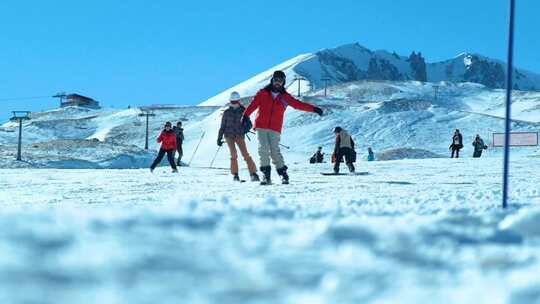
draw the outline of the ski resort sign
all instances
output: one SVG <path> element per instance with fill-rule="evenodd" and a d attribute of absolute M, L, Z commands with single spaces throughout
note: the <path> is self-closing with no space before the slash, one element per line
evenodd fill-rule
<path fill-rule="evenodd" d="M 538 146 L 538 132 L 510 132 L 510 146 Z M 505 133 L 493 133 L 493 147 L 504 147 L 505 142 Z"/>

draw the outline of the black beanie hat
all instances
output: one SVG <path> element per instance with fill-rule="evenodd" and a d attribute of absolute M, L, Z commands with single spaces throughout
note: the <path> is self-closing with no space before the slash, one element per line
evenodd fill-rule
<path fill-rule="evenodd" d="M 280 70 L 276 70 L 278 71 L 274 71 L 272 79 L 277 78 L 283 79 L 284 81 L 286 80 L 286 76 L 284 72 Z"/>
<path fill-rule="evenodd" d="M 338 133 L 342 131 L 343 129 L 342 128 L 338 126 L 338 128 L 337 126 L 334 130 L 334 133 Z"/>

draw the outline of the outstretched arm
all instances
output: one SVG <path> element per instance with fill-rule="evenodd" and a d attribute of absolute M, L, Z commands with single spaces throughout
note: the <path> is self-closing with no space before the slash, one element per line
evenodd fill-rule
<path fill-rule="evenodd" d="M 315 108 L 313 105 L 300 101 L 289 94 L 285 93 L 283 96 L 284 100 L 291 106 L 295 109 L 304 111 L 309 112 L 315 112 Z"/>

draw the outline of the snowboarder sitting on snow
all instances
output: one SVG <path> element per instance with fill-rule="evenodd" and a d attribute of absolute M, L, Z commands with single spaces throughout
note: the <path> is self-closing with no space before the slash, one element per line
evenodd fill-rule
<path fill-rule="evenodd" d="M 459 150 L 463 148 L 463 139 L 461 134 L 459 131 L 459 129 L 456 129 L 452 138 L 452 143 L 449 148 L 450 149 L 452 150 L 451 157 L 452 158 L 454 158 L 454 153 L 456 156 L 456 158 L 459 158 Z"/>
<path fill-rule="evenodd" d="M 259 177 L 256 173 L 257 169 L 255 164 L 248 152 L 244 137 L 251 127 L 251 126 L 245 128 L 241 120 L 245 108 L 240 103 L 240 95 L 236 92 L 232 92 L 230 96 L 230 105 L 224 112 L 222 118 L 217 141 L 218 146 L 223 145 L 223 137 L 224 137 L 230 152 L 231 157 L 230 164 L 230 171 L 233 176 L 233 181 L 240 181 L 238 173 L 238 154 L 236 148 L 237 145 L 243 157 L 246 162 L 252 181 L 259 181 Z M 248 123 L 246 119 L 244 123 Z"/>
<path fill-rule="evenodd" d="M 254 127 L 257 132 L 258 141 L 259 145 L 258 149 L 260 161 L 260 169 L 264 175 L 261 185 L 266 185 L 271 184 L 271 174 L 270 159 L 271 157 L 278 174 L 281 176 L 283 184 L 289 184 L 289 178 L 284 160 L 280 150 L 280 137 L 282 129 L 285 110 L 289 105 L 296 109 L 308 112 L 314 112 L 322 116 L 323 112 L 320 108 L 300 101 L 291 96 L 285 89 L 286 77 L 285 73 L 281 71 L 275 71 L 269 85 L 259 91 L 258 92 L 251 103 L 244 112 L 243 116 L 243 120 L 249 117 L 254 111 L 258 109 Z"/>
<path fill-rule="evenodd" d="M 160 163 L 163 158 L 165 154 L 167 154 L 167 158 L 170 164 L 173 173 L 178 173 L 177 168 L 174 161 L 174 154 L 177 146 L 176 143 L 176 134 L 172 130 L 172 126 L 171 122 L 166 122 L 163 130 L 157 139 L 157 142 L 162 144 L 161 145 L 158 155 L 150 167 L 150 171 L 153 172 L 156 166 Z"/>
<path fill-rule="evenodd" d="M 183 144 L 184 137 L 182 125 L 182 121 L 178 121 L 176 126 L 172 128 L 174 133 L 175 133 L 176 137 L 176 150 L 178 154 L 177 166 L 181 166 L 181 159 L 183 155 L 182 142 Z"/>
<path fill-rule="evenodd" d="M 484 142 L 479 135 L 480 134 L 477 134 L 472 144 L 474 148 L 473 158 L 480 158 L 484 149 L 487 149 L 488 147 Z"/>
<path fill-rule="evenodd" d="M 375 159 L 374 153 L 371 147 L 368 147 L 368 155 L 367 160 L 370 161 L 374 161 Z"/>
<path fill-rule="evenodd" d="M 323 163 L 324 153 L 322 153 L 322 147 L 318 147 L 317 151 L 315 153 L 310 159 L 310 164 L 319 163 Z"/>
<path fill-rule="evenodd" d="M 355 172 L 355 168 L 353 164 L 356 160 L 356 153 L 354 150 L 354 142 L 352 138 L 349 133 L 345 130 L 338 126 L 334 130 L 336 137 L 334 152 L 332 156 L 332 160 L 334 163 L 334 173 L 339 173 L 339 167 L 341 162 L 343 162 L 343 158 L 345 158 L 346 165 L 351 173 Z"/>

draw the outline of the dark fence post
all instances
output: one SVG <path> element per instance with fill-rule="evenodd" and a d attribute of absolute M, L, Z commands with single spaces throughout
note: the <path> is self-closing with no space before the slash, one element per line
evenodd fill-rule
<path fill-rule="evenodd" d="M 507 74 L 506 87 L 506 102 L 505 125 L 505 139 L 504 154 L 503 177 L 503 192 L 502 194 L 503 198 L 502 207 L 507 209 L 508 201 L 508 185 L 509 165 L 510 141 L 511 119 L 511 97 L 513 85 L 512 80 L 513 63 L 514 31 L 515 0 L 510 0 L 510 10 L 508 42 Z"/>

